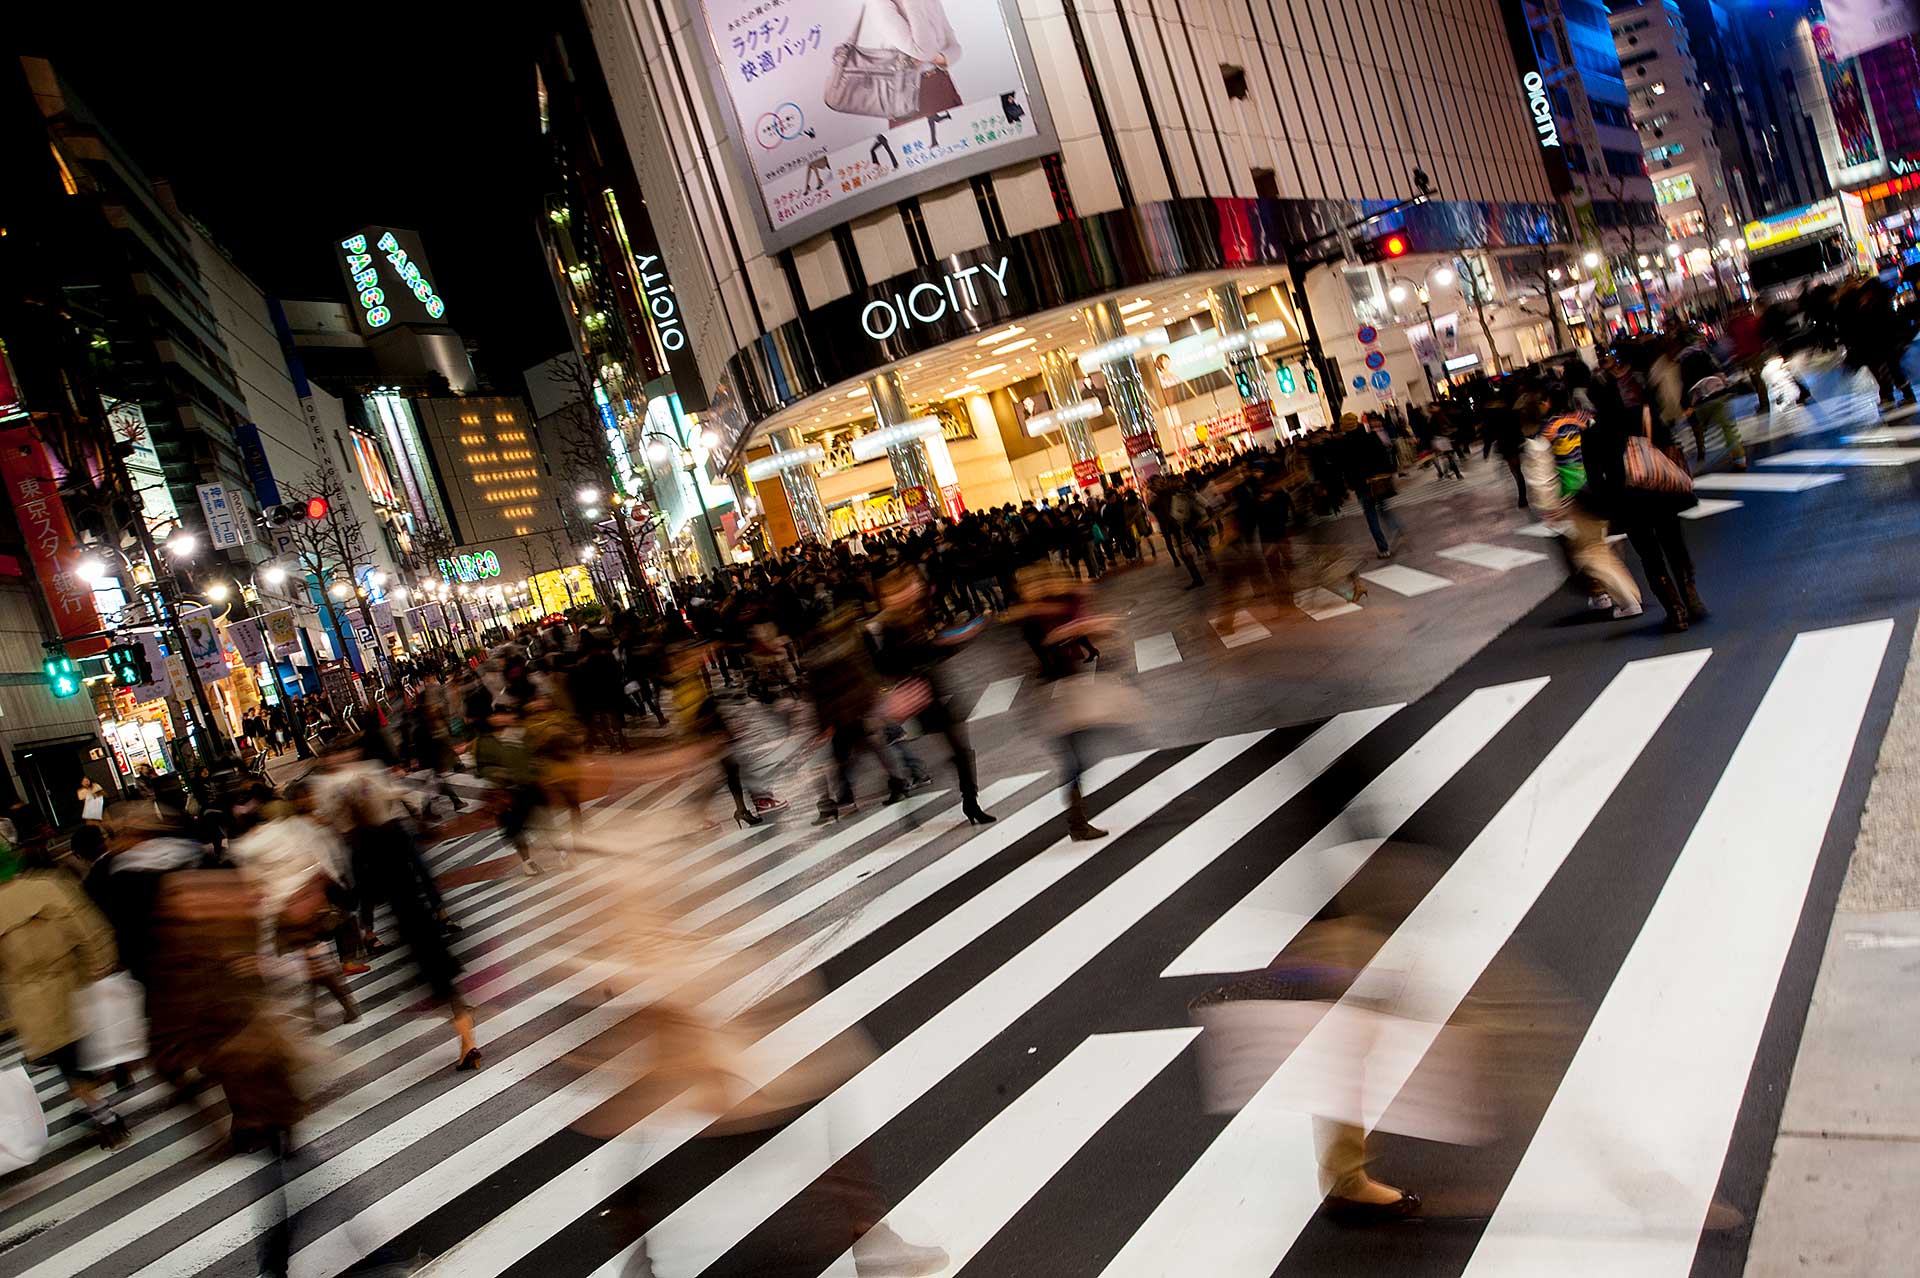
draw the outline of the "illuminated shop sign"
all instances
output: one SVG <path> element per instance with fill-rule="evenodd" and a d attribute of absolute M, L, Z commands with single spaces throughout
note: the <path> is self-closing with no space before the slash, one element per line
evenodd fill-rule
<path fill-rule="evenodd" d="M 417 237 L 410 231 L 371 227 L 338 242 L 342 272 L 357 305 L 356 317 L 363 337 L 396 324 L 437 324 L 443 320 L 446 306 L 433 287 Z"/>
<path fill-rule="evenodd" d="M 980 305 L 981 286 L 976 285 L 976 276 L 983 276 L 993 282 L 1000 298 L 1008 296 L 1007 276 L 1010 259 L 1003 254 L 996 263 L 984 263 L 948 273 L 937 282 L 923 282 L 867 304 L 861 315 L 863 330 L 875 340 L 886 340 L 902 330 L 917 324 L 934 324 L 949 314 Z"/>
<path fill-rule="evenodd" d="M 1743 234 L 1750 251 L 1824 232 L 1842 224 L 1841 206 L 1837 199 L 1829 199 L 1797 209 L 1748 223 Z"/>
<path fill-rule="evenodd" d="M 1538 71 L 1529 71 L 1522 77 L 1522 85 L 1540 145 L 1543 149 L 1560 147 L 1560 142 L 1551 105 L 1542 76 Z"/>
<path fill-rule="evenodd" d="M 495 578 L 501 576 L 501 568 L 496 552 L 484 551 L 476 554 L 463 553 L 455 557 L 437 559 L 436 565 L 443 578 L 466 583 L 473 583 L 485 578 Z"/>

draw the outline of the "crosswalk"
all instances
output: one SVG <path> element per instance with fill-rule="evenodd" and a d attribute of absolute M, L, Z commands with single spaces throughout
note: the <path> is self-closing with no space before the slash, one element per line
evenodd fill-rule
<path fill-rule="evenodd" d="M 891 1273 L 889 1248 L 939 1249 L 925 1273 L 1286 1276 L 1322 1220 L 1314 1119 L 1328 1115 L 1325 1079 L 1357 1074 L 1348 1122 L 1390 1140 L 1409 1094 L 1434 1094 L 1444 1036 L 1491 971 L 1547 947 L 1594 1000 L 1494 1183 L 1492 1209 L 1457 1223 L 1464 1246 L 1434 1270 L 1478 1277 L 1567 1273 L 1681 1278 L 1690 1272 L 1807 897 L 1895 629 L 1888 620 L 1802 632 L 1759 664 L 1701 647 L 1509 680 L 1096 763 L 1082 783 L 1104 839 L 1066 839 L 1062 788 L 1038 774 L 991 777 L 981 797 L 1001 820 L 968 827 L 952 794 L 930 790 L 819 829 L 799 821 L 703 832 L 639 851 L 652 816 L 689 797 L 687 776 L 661 778 L 595 805 L 589 845 L 570 869 L 470 883 L 449 893 L 487 1062 L 477 1074 L 454 1075 L 445 1025 L 423 1010 L 410 970 L 388 958 L 353 983 L 364 1017 L 314 1033 L 316 1095 L 285 1185 L 300 1278 L 333 1278 L 377 1251 L 430 1257 L 435 1277 Z M 56 1142 L 36 1166 L 0 1178 L 0 1275 L 248 1275 L 271 1179 L 256 1160 L 221 1156 L 223 1106 L 175 1099 L 150 1079 L 128 1096 L 135 1140 L 111 1154 L 88 1145 L 54 1078 L 39 1075 Z M 1286 966 L 1304 931 L 1346 892 L 1379 897 L 1406 848 L 1421 849 L 1433 871 L 1351 973 L 1327 972 L 1291 1049 L 1270 1058 L 1230 1050 L 1188 1007 L 1230 974 Z M 735 1137 L 687 1084 L 630 1092 L 654 1059 L 662 1005 L 743 1036 L 728 1070 L 733 1097 L 772 1096 L 800 1076 L 821 1081 L 770 1129 Z M 636 890 L 691 940 L 671 966 L 623 958 Z M 434 850 L 439 865 L 501 853 L 491 833 Z M 1372 1036 L 1363 1069 L 1350 1056 L 1360 1034 Z M 1557 898 L 1579 882 L 1575 913 Z"/>

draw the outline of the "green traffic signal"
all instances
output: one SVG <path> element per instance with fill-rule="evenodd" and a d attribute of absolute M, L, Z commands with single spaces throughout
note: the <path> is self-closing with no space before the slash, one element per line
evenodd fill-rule
<path fill-rule="evenodd" d="M 65 698 L 78 694 L 82 686 L 80 673 L 72 659 L 63 654 L 48 656 L 42 665 L 54 697 Z"/>

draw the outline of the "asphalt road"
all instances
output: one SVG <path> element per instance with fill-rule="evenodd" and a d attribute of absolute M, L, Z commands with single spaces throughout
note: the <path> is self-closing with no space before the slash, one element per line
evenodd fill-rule
<path fill-rule="evenodd" d="M 482 878 L 453 893 L 487 1065 L 455 1076 L 444 1035 L 392 958 L 355 982 L 368 1015 L 350 1028 L 323 1019 L 320 1105 L 292 1174 L 297 1274 L 338 1273 L 369 1258 L 439 1274 L 875 1274 L 923 1270 L 998 1275 L 1541 1274 L 1738 1275 L 1820 953 L 1914 628 L 1919 449 L 1899 422 L 1860 442 L 1859 405 L 1836 400 L 1794 434 L 1754 447 L 1756 480 L 1728 477 L 1687 530 L 1712 618 L 1684 635 L 1589 614 L 1493 469 L 1407 505 L 1410 540 L 1356 611 L 1275 606 L 1238 621 L 1214 591 L 1184 593 L 1164 562 L 1114 578 L 1101 593 L 1122 624 L 1092 676 L 1132 687 L 1145 711 L 1088 780 L 1101 842 L 1066 841 L 1049 740 L 1059 706 L 1009 634 L 991 634 L 954 664 L 997 825 L 960 826 L 938 741 L 923 746 L 937 788 L 821 830 L 794 818 L 749 832 L 711 824 L 704 769 L 615 790 L 589 813 L 591 854 L 542 878 Z M 34 1168 L 0 1179 L 0 1275 L 249 1274 L 271 1175 L 250 1161 L 211 1158 L 220 1112 L 181 1110 L 143 1083 L 132 1145 L 90 1153 L 56 1113 L 55 1148 Z M 714 1126 L 678 1107 L 652 1056 L 635 1013 L 671 989 L 671 1005 L 736 1025 L 735 1087 L 756 1119 Z M 1315 1113 L 1363 1122 L 1374 1176 L 1423 1196 L 1416 1220 L 1359 1228 L 1328 1217 L 1315 1176 Z M 636 931 L 610 889 L 663 865 L 654 896 L 707 946 L 669 976 L 614 945 Z M 764 740 L 759 765 L 804 810 L 808 781 L 792 744 Z M 498 843 L 481 832 L 435 850 L 445 872 L 491 861 Z M 1355 545 L 1350 523 L 1317 536 Z"/>

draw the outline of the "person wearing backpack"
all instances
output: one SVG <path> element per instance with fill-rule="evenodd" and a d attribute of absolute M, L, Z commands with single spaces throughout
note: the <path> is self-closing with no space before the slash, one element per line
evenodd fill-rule
<path fill-rule="evenodd" d="M 1522 447 L 1522 471 L 1527 483 L 1530 501 L 1539 518 L 1560 533 L 1573 565 L 1598 588 L 1589 601 L 1596 607 L 1611 607 L 1615 618 L 1637 617 L 1643 611 L 1638 586 L 1606 539 L 1607 515 L 1599 508 L 1598 495 L 1589 489 L 1582 438 L 1591 421 L 1590 414 L 1569 409 L 1565 388 L 1556 387 L 1550 395 L 1550 412 L 1537 426 L 1530 426 Z"/>

